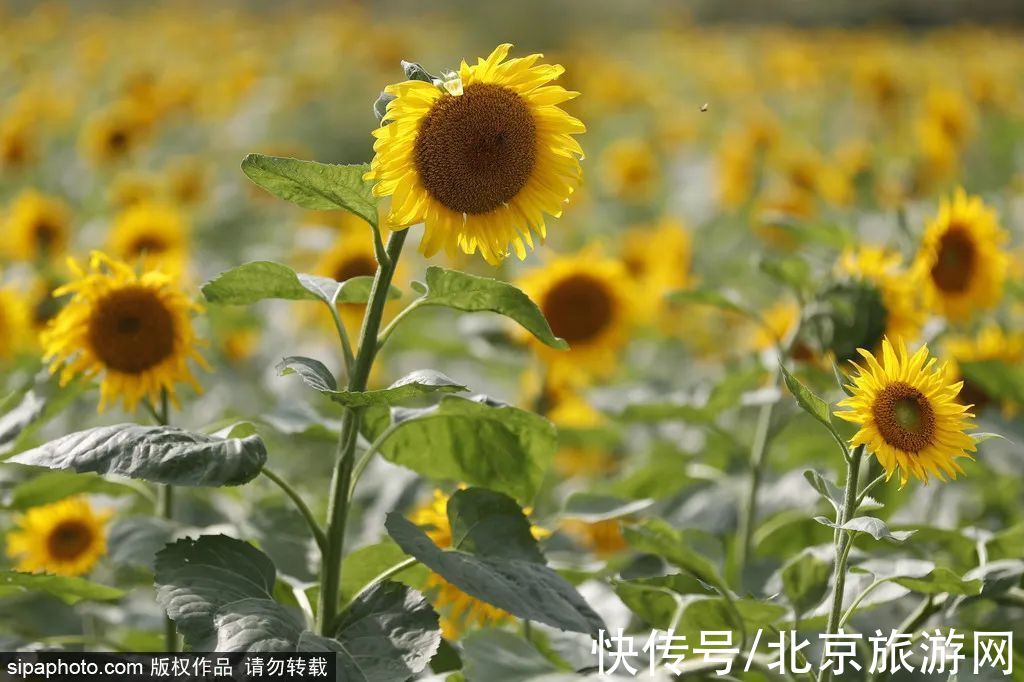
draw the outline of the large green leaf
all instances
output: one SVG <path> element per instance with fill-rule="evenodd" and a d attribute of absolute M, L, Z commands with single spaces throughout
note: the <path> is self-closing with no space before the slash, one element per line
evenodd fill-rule
<path fill-rule="evenodd" d="M 213 618 L 213 624 L 216 634 L 215 651 L 286 652 L 295 651 L 302 629 L 302 623 L 281 605 L 269 598 L 246 598 L 225 604 L 218 609 Z"/>
<path fill-rule="evenodd" d="M 462 641 L 466 677 L 470 680 L 484 680 L 488 682 L 526 682 L 531 679 L 540 682 L 558 682 L 557 674 L 563 672 L 552 662 L 546 658 L 528 641 L 513 633 L 496 629 L 486 629 L 469 633 Z M 565 679 L 579 680 L 581 676 L 565 673 Z"/>
<path fill-rule="evenodd" d="M 155 583 L 157 587 L 157 601 L 165 610 L 189 645 L 196 650 L 225 650 L 217 648 L 218 636 L 215 620 L 223 607 L 244 600 L 271 600 L 276 576 L 275 568 L 267 556 L 249 544 L 223 535 L 183 539 L 167 546 L 157 554 L 155 568 Z M 229 617 L 229 621 L 234 625 L 236 619 Z M 245 614 L 244 606 L 237 614 Z"/>
<path fill-rule="evenodd" d="M 820 553 L 808 548 L 785 564 L 781 571 L 781 579 L 784 593 L 797 614 L 802 614 L 811 610 L 820 603 L 828 592 L 830 575 L 832 571 L 832 562 Z"/>
<path fill-rule="evenodd" d="M 380 452 L 386 459 L 430 478 L 456 480 L 506 493 L 526 505 L 533 499 L 552 461 L 558 443 L 554 426 L 543 417 L 509 406 L 445 395 L 437 406 L 419 410 L 405 410 L 398 414 L 390 435 L 382 441 Z"/>
<path fill-rule="evenodd" d="M 336 633 L 339 654 L 340 677 L 347 682 L 388 682 L 407 679 L 423 671 L 440 645 L 441 637 L 437 614 L 421 593 L 397 582 L 385 581 L 375 585 L 364 593 L 341 614 Z M 300 640 L 300 651 L 304 643 Z"/>
<path fill-rule="evenodd" d="M 378 223 L 377 206 L 379 199 L 373 195 L 372 183 L 362 178 L 369 169 L 369 164 L 342 165 L 255 154 L 249 154 L 243 160 L 241 166 L 244 173 L 254 182 L 276 196 L 308 209 L 321 210 L 342 209 L 360 216 L 375 228 Z"/>
<path fill-rule="evenodd" d="M 785 366 L 780 365 L 785 384 L 802 409 L 824 425 L 835 434 L 835 429 L 832 423 L 830 410 L 827 402 L 812 392 L 809 388 L 794 377 Z"/>
<path fill-rule="evenodd" d="M 539 307 L 524 293 L 513 285 L 496 279 L 477 276 L 432 265 L 426 271 L 426 289 L 422 300 L 423 304 L 444 306 L 466 312 L 495 312 L 515 321 L 546 345 L 559 349 L 568 349 L 568 344 L 562 339 L 555 336 Z"/>
<path fill-rule="evenodd" d="M 104 601 L 117 599 L 125 594 L 121 590 L 77 577 L 27 573 L 7 570 L 0 572 L 0 597 L 19 592 L 43 592 L 53 595 L 68 604 L 74 604 L 83 600 Z"/>
<path fill-rule="evenodd" d="M 342 563 L 341 598 L 343 603 L 350 601 L 376 578 L 386 571 L 408 559 L 408 555 L 388 537 L 378 543 L 364 546 L 346 555 Z M 413 587 L 423 586 L 428 572 L 423 566 L 416 564 L 391 577 L 391 579 Z"/>
<path fill-rule="evenodd" d="M 166 484 L 192 486 L 219 486 L 245 484 L 259 473 L 268 456 L 262 440 L 254 435 L 243 438 L 219 438 L 166 426 L 145 426 L 134 424 L 120 424 L 94 428 L 70 434 L 13 457 L 12 462 L 55 469 L 118 475 Z"/>
<path fill-rule="evenodd" d="M 298 373 L 307 385 L 328 396 L 334 401 L 351 408 L 360 407 L 399 405 L 427 395 L 463 392 L 469 389 L 441 373 L 435 370 L 416 370 L 402 377 L 384 389 L 365 391 L 339 391 L 333 376 L 322 363 L 311 358 L 297 357 L 288 357 L 276 366 L 280 374 Z"/>
<path fill-rule="evenodd" d="M 518 617 L 547 624 L 560 629 L 589 634 L 596 637 L 599 630 L 605 627 L 600 617 L 587 604 L 572 585 L 544 564 L 514 558 L 478 556 L 457 550 L 443 550 L 437 547 L 424 532 L 399 514 L 390 513 L 385 524 L 390 535 L 405 552 L 415 557 L 433 571 L 469 595 L 498 607 Z"/>
<path fill-rule="evenodd" d="M 728 592 L 729 588 L 713 563 L 700 552 L 690 546 L 685 537 L 661 519 L 651 518 L 640 525 L 623 527 L 623 537 L 634 549 L 658 555 L 697 578 L 723 592 Z"/>
<path fill-rule="evenodd" d="M 171 522 L 158 517 L 146 516 L 124 516 L 117 519 L 110 528 L 108 540 L 109 558 L 115 564 L 126 566 L 139 566 L 150 570 L 154 568 L 156 555 L 171 541 L 175 530 Z"/>
<path fill-rule="evenodd" d="M 130 485 L 108 480 L 96 475 L 75 473 L 66 471 L 52 471 L 37 475 L 17 485 L 5 496 L 0 506 L 11 509 L 22 510 L 51 503 L 72 496 L 87 493 L 99 493 L 116 496 L 140 492 Z"/>
<path fill-rule="evenodd" d="M 531 531 L 531 524 L 515 501 L 504 494 L 481 488 L 468 488 L 454 493 L 448 501 L 447 512 L 453 547 L 477 556 L 514 559 L 544 564 L 545 560 Z"/>
<path fill-rule="evenodd" d="M 652 627 L 662 629 L 671 627 L 680 609 L 684 605 L 683 595 L 709 595 L 709 590 L 699 580 L 688 574 L 670 574 L 672 575 L 612 581 L 612 586 L 615 592 L 630 609 L 635 614 Z"/>
<path fill-rule="evenodd" d="M 267 299 L 304 300 L 321 300 L 321 294 L 303 285 L 297 273 L 286 265 L 270 261 L 254 261 L 236 267 L 221 273 L 201 287 L 202 292 L 209 302 L 223 304 L 246 305 Z"/>
<path fill-rule="evenodd" d="M 18 389 L 0 409 L 4 412 L 0 417 L 0 459 L 13 452 L 19 452 L 31 445 L 32 438 L 41 427 L 71 404 L 92 382 L 80 378 L 61 386 L 59 378 L 44 370 L 40 372 L 26 384 Z"/>

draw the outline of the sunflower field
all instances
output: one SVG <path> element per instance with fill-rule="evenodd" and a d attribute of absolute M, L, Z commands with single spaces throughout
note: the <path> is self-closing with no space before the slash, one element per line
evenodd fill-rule
<path fill-rule="evenodd" d="M 594 21 L 535 8 L 496 13 L 488 31 L 441 3 L 387 12 L 371 3 L 0 3 L 0 680 L 56 679 L 28 665 L 42 655 L 236 655 L 222 676 L 129 676 L 121 679 L 323 679 L 313 667 L 270 676 L 254 666 L 270 655 L 303 655 L 343 682 L 567 682 L 571 680 L 1024 680 L 1024 181 L 1024 33 L 998 24 L 923 27 L 702 23 L 662 7 L 644 24 Z"/>

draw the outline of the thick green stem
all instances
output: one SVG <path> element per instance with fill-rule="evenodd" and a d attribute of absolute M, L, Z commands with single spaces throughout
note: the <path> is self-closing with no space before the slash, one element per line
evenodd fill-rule
<path fill-rule="evenodd" d="M 170 485 L 160 485 L 158 489 L 157 504 L 157 515 L 169 522 L 173 521 L 174 511 L 174 488 Z M 162 389 L 159 410 L 155 408 L 148 400 L 144 403 L 150 413 L 158 424 L 164 426 L 169 424 L 170 414 L 169 395 L 166 389 Z M 174 621 L 167 617 L 164 624 L 165 644 L 166 651 L 170 653 L 176 652 L 178 648 L 178 638 Z"/>
<path fill-rule="evenodd" d="M 326 548 L 322 554 L 321 583 L 317 616 L 319 634 L 330 637 L 338 606 L 344 538 L 350 499 L 349 491 L 355 458 L 355 451 L 362 414 L 361 409 L 348 409 L 344 415 L 339 438 L 328 506 L 328 518 Z M 384 308 L 396 264 L 400 256 L 408 230 L 392 232 L 385 250 L 387 258 L 379 264 L 370 293 L 356 354 L 347 385 L 349 391 L 364 391 L 377 350 L 377 340 Z"/>
<path fill-rule="evenodd" d="M 836 557 L 833 581 L 834 585 L 833 598 L 830 610 L 826 632 L 830 635 L 838 633 L 841 616 L 845 589 L 846 569 L 847 561 L 852 543 L 852 532 L 844 530 L 837 529 L 835 551 Z M 836 526 L 840 528 L 854 516 L 858 499 L 857 492 L 860 466 L 863 456 L 863 447 L 858 447 L 852 452 L 848 461 L 844 500 L 843 505 L 836 515 Z M 830 668 L 822 672 L 821 682 L 829 682 L 832 676 Z"/>

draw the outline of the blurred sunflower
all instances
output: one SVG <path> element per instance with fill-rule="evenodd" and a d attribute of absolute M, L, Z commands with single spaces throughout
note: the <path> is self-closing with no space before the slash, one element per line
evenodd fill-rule
<path fill-rule="evenodd" d="M 944 341 L 944 348 L 950 359 L 950 375 L 963 381 L 963 386 L 958 397 L 961 403 L 972 405 L 977 413 L 993 402 L 993 398 L 984 387 L 976 384 L 963 376 L 960 367 L 962 363 L 987 362 L 999 362 L 1011 367 L 1024 362 L 1024 333 L 1007 331 L 995 324 L 989 324 L 973 335 L 960 335 L 947 337 Z M 1002 401 L 1003 412 L 1008 416 L 1012 415 L 1018 406 L 1009 401 Z"/>
<path fill-rule="evenodd" d="M 107 193 L 107 199 L 111 206 L 119 210 L 123 210 L 140 203 L 155 201 L 158 197 L 160 192 L 158 179 L 151 174 L 132 170 L 118 172 L 110 183 Z"/>
<path fill-rule="evenodd" d="M 128 102 L 119 102 L 94 114 L 86 121 L 80 140 L 80 150 L 83 156 L 95 164 L 106 164 L 119 161 L 131 155 L 139 145 L 145 135 L 147 123 L 145 116 Z"/>
<path fill-rule="evenodd" d="M 954 478 L 964 471 L 955 460 L 962 458 L 974 459 L 967 453 L 975 450 L 974 440 L 965 431 L 973 425 L 968 408 L 956 401 L 962 384 L 951 381 L 947 364 L 935 368 L 936 358 L 930 358 L 927 346 L 923 346 L 911 357 L 901 340 L 895 348 L 886 338 L 882 344 L 881 363 L 869 351 L 858 349 L 867 367 L 854 363 L 858 373 L 849 388 L 853 395 L 837 404 L 845 409 L 834 412 L 839 417 L 861 427 L 850 441 L 853 446 L 865 445 L 877 458 L 889 479 L 898 469 L 902 488 L 912 475 L 927 484 L 929 475 L 945 481 L 945 475 Z"/>
<path fill-rule="evenodd" d="M 113 257 L 133 264 L 139 262 L 144 270 L 161 270 L 176 277 L 185 270 L 187 258 L 189 228 L 185 217 L 170 204 L 142 201 L 127 208 L 118 215 L 108 237 L 108 248 Z"/>
<path fill-rule="evenodd" d="M 177 204 L 183 206 L 193 206 L 202 202 L 206 195 L 207 180 L 206 175 L 206 170 L 200 158 L 189 156 L 175 159 L 166 167 L 165 172 L 166 194 Z"/>
<path fill-rule="evenodd" d="M 339 282 L 343 282 L 354 277 L 372 276 L 376 273 L 377 265 L 372 235 L 363 222 L 358 230 L 344 230 L 329 249 L 323 252 L 313 269 L 315 274 L 331 278 Z M 361 303 L 338 303 L 338 309 L 347 331 L 351 334 L 358 333 L 366 306 Z M 402 266 L 399 264 L 394 281 L 401 281 Z"/>
<path fill-rule="evenodd" d="M 590 374 L 602 374 L 612 371 L 617 365 L 617 354 L 628 341 L 632 325 L 636 318 L 636 302 L 640 299 L 624 264 L 618 260 L 601 256 L 592 249 L 574 255 L 557 257 L 543 266 L 526 273 L 517 284 L 540 308 L 555 335 L 567 341 L 571 350 L 561 351 L 531 340 L 533 346 L 540 357 L 549 364 L 553 375 L 560 380 L 570 377 L 582 380 Z"/>
<path fill-rule="evenodd" d="M 47 505 L 31 508 L 16 521 L 18 528 L 7 535 L 7 555 L 17 561 L 16 570 L 28 572 L 43 572 L 66 576 L 77 576 L 87 573 L 106 552 L 106 524 L 110 516 L 109 512 L 96 512 L 85 497 L 71 497 Z"/>
<path fill-rule="evenodd" d="M 16 197 L 9 211 L 2 237 L 6 251 L 12 259 L 30 262 L 37 262 L 52 259 L 62 254 L 68 246 L 71 218 L 67 206 L 60 200 L 33 190 L 25 190 Z"/>
<path fill-rule="evenodd" d="M 778 301 L 772 304 L 761 313 L 760 317 L 762 324 L 758 324 L 751 330 L 750 346 L 757 351 L 762 351 L 774 349 L 794 333 L 800 321 L 800 306 L 794 301 L 786 299 Z"/>
<path fill-rule="evenodd" d="M 624 233 L 620 242 L 620 258 L 639 289 L 644 292 L 643 302 L 650 304 L 650 309 L 643 312 L 648 315 L 666 311 L 667 307 L 664 302 L 665 295 L 672 291 L 686 288 L 692 284 L 691 264 L 692 258 L 692 241 L 689 233 L 678 219 L 664 217 L 656 225 L 633 227 Z"/>
<path fill-rule="evenodd" d="M 930 307 L 953 321 L 967 321 L 977 312 L 993 307 L 1001 297 L 1009 261 L 1009 257 L 1004 248 L 1009 238 L 1001 226 L 994 211 L 983 203 L 980 197 L 967 195 L 963 189 L 958 189 L 951 200 L 943 200 L 940 204 L 939 212 L 927 227 L 914 263 L 914 268 L 923 281 L 925 300 Z"/>
<path fill-rule="evenodd" d="M 0 121 L 0 168 L 7 169 L 15 169 L 24 167 L 36 159 L 38 152 L 38 144 L 36 132 L 32 120 L 24 116 L 10 116 Z"/>
<path fill-rule="evenodd" d="M 652 146 L 645 140 L 638 138 L 628 138 L 615 141 L 606 147 L 600 157 L 603 184 L 608 192 L 621 200 L 636 203 L 641 203 L 652 198 L 658 189 L 661 173 L 659 161 Z"/>
<path fill-rule="evenodd" d="M 583 124 L 557 106 L 579 94 L 549 84 L 565 71 L 560 65 L 535 65 L 541 54 L 505 61 L 511 45 L 505 43 L 472 66 L 463 61 L 458 72 L 439 85 L 415 80 L 388 86 L 384 91 L 392 96 L 382 126 L 375 131 L 375 155 L 365 179 L 377 181 L 373 192 L 378 196 L 393 196 L 388 222 L 396 230 L 424 222 L 421 251 L 429 257 L 443 247 L 448 251 L 480 252 L 487 262 L 495 265 L 507 256 L 510 245 L 521 260 L 533 246 L 533 232 L 543 240 L 546 234 L 544 213 L 560 217 L 563 204 L 580 182 L 582 150 L 573 135 L 585 132 Z"/>
<path fill-rule="evenodd" d="M 488 626 L 494 626 L 511 621 L 514 616 L 502 610 L 467 594 L 435 573 L 430 573 L 427 582 L 426 592 L 430 595 L 434 606 L 441 615 L 440 622 L 443 635 L 450 640 L 458 639 L 465 631 Z M 447 548 L 452 546 L 451 526 L 448 519 L 447 510 L 448 496 L 436 489 L 431 500 L 417 509 L 410 515 L 410 520 L 422 528 L 438 547 Z"/>
<path fill-rule="evenodd" d="M 188 366 L 190 358 L 205 369 L 206 363 L 196 349 L 198 343 L 188 314 L 202 309 L 179 290 L 170 276 L 160 271 L 145 271 L 140 275 L 127 264 L 94 251 L 88 272 L 73 260 L 68 262 L 76 279 L 54 291 L 55 297 L 72 293 L 72 298 L 49 324 L 41 336 L 46 361 L 50 363 L 51 373 L 61 369 L 61 382 L 65 383 L 77 376 L 93 377 L 102 373 L 100 412 L 110 403 L 120 399 L 127 410 L 132 411 L 141 399 L 158 400 L 163 390 L 177 406 L 175 383 L 186 382 L 197 391 L 202 390 Z"/>
<path fill-rule="evenodd" d="M 599 558 L 606 558 L 614 555 L 623 550 L 628 546 L 621 532 L 621 524 L 619 519 L 608 519 L 597 521 L 589 521 L 573 518 L 566 518 L 561 523 L 561 529 L 567 534 Z"/>
<path fill-rule="evenodd" d="M 29 308 L 23 296 L 17 291 L 7 288 L 0 288 L 0 361 L 5 361 L 10 359 L 23 348 L 27 345 L 31 337 L 31 316 Z"/>

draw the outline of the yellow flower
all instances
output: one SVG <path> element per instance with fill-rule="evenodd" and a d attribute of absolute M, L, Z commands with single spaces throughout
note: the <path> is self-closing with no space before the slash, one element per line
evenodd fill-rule
<path fill-rule="evenodd" d="M 10 116 L 0 122 L 0 168 L 10 169 L 21 168 L 35 160 L 38 153 L 35 129 L 30 118 L 20 116 Z"/>
<path fill-rule="evenodd" d="M 650 314 L 667 311 L 664 301 L 665 294 L 675 290 L 684 289 L 692 284 L 691 262 L 692 258 L 692 241 L 689 233 L 680 221 L 667 216 L 652 226 L 635 227 L 626 231 L 621 239 L 620 258 L 639 289 L 645 293 L 643 301 L 650 304 L 650 309 L 643 312 Z"/>
<path fill-rule="evenodd" d="M 150 174 L 134 171 L 122 171 L 117 174 L 111 182 L 107 192 L 107 200 L 116 209 L 123 210 L 140 203 L 156 200 L 160 193 L 157 178 Z"/>
<path fill-rule="evenodd" d="M 560 380 L 573 376 L 581 380 L 589 374 L 605 374 L 617 367 L 617 354 L 628 341 L 632 325 L 636 318 L 635 303 L 639 297 L 624 265 L 618 260 L 600 256 L 591 249 L 574 255 L 557 257 L 546 264 L 525 274 L 519 282 L 520 288 L 537 303 L 555 334 L 568 342 L 570 350 L 564 351 L 551 348 L 531 338 L 531 343 L 540 357 L 550 365 L 553 374 Z"/>
<path fill-rule="evenodd" d="M 580 182 L 582 149 L 572 135 L 584 132 L 584 125 L 558 106 L 578 94 L 550 84 L 565 71 L 560 65 L 535 65 L 541 54 L 505 61 L 511 45 L 503 44 L 472 66 L 463 61 L 458 72 L 439 85 L 414 80 L 388 86 L 384 91 L 396 97 L 388 105 L 384 124 L 375 131 L 375 155 L 366 178 L 375 181 L 374 194 L 393 197 L 388 222 L 396 230 L 424 222 L 421 251 L 429 257 L 443 247 L 449 252 L 479 253 L 493 265 L 505 258 L 511 245 L 521 260 L 533 246 L 533 234 L 546 238 L 544 213 L 560 217 L 563 204 Z"/>
<path fill-rule="evenodd" d="M 126 410 L 133 410 L 141 399 L 158 400 L 163 390 L 177 404 L 175 383 L 187 382 L 197 391 L 201 390 L 189 367 L 189 358 L 206 367 L 196 348 L 198 343 L 188 314 L 201 309 L 177 288 L 169 275 L 158 271 L 147 271 L 140 275 L 128 265 L 97 252 L 92 255 L 89 271 L 83 270 L 75 261 L 68 261 L 76 279 L 53 292 L 56 297 L 72 293 L 72 298 L 42 333 L 41 339 L 52 373 L 61 368 L 61 382 L 65 383 L 77 376 L 93 377 L 102 373 L 100 412 L 110 403 L 122 400 Z"/>
<path fill-rule="evenodd" d="M 913 267 L 923 280 L 925 300 L 930 307 L 954 321 L 966 321 L 977 312 L 993 307 L 1001 297 L 1009 261 L 1009 257 L 1004 248 L 1009 236 L 1002 228 L 994 211 L 983 203 L 980 197 L 967 195 L 962 189 L 957 189 L 951 201 L 943 200 L 938 213 L 927 227 Z"/>
<path fill-rule="evenodd" d="M 0 361 L 8 360 L 21 350 L 28 344 L 31 337 L 31 316 L 29 307 L 21 294 L 9 288 L 0 288 Z"/>
<path fill-rule="evenodd" d="M 14 259 L 29 262 L 35 262 L 53 258 L 62 254 L 66 249 L 69 241 L 70 219 L 70 212 L 64 203 L 58 199 L 40 193 L 34 190 L 26 190 L 17 196 L 10 209 L 3 236 L 7 253 Z"/>
<path fill-rule="evenodd" d="M 67 576 L 77 576 L 87 573 L 106 552 L 106 524 L 110 513 L 94 511 L 85 497 L 73 497 L 43 506 L 31 508 L 17 520 L 18 528 L 7 535 L 7 555 L 17 560 L 16 570 L 28 572 L 44 572 Z"/>
<path fill-rule="evenodd" d="M 344 229 L 331 247 L 322 254 L 313 269 L 313 273 L 343 282 L 354 277 L 373 276 L 378 268 L 371 233 L 364 221 L 358 230 Z M 353 335 L 358 334 L 366 306 L 360 303 L 338 303 L 338 310 L 348 333 Z M 394 282 L 400 282 L 403 275 L 403 269 L 400 263 L 394 278 Z M 390 301 L 385 307 L 385 319 L 392 314 L 394 307 Z"/>
<path fill-rule="evenodd" d="M 440 624 L 444 637 L 453 640 L 468 630 L 501 624 L 512 620 L 512 615 L 498 608 L 470 596 L 435 573 L 430 573 L 427 582 L 427 592 L 441 616 Z M 431 501 L 418 508 L 410 517 L 411 521 L 420 526 L 438 547 L 447 548 L 452 546 L 451 529 L 447 514 L 448 497 L 439 490 L 435 490 Z"/>
<path fill-rule="evenodd" d="M 761 315 L 762 324 L 758 324 L 753 330 L 750 342 L 752 348 L 759 351 L 774 349 L 794 332 L 800 320 L 800 307 L 796 302 L 789 300 L 781 300 L 768 307 Z"/>
<path fill-rule="evenodd" d="M 206 197 L 206 171 L 201 161 L 195 157 L 181 157 L 171 162 L 165 170 L 168 197 L 176 203 L 183 206 L 193 206 L 201 202 Z"/>
<path fill-rule="evenodd" d="M 92 162 L 98 164 L 105 164 L 121 160 L 131 155 L 145 135 L 147 123 L 146 118 L 135 106 L 127 102 L 119 102 L 94 114 L 85 124 L 80 141 L 81 153 Z"/>
<path fill-rule="evenodd" d="M 615 554 L 626 548 L 627 544 L 622 534 L 620 521 L 616 519 L 609 519 L 593 522 L 568 517 L 561 522 L 562 529 L 569 535 L 579 542 L 596 556 L 600 558 L 606 558 Z"/>
<path fill-rule="evenodd" d="M 660 177 L 660 166 L 652 146 L 644 140 L 637 138 L 627 138 L 612 143 L 602 152 L 600 161 L 603 182 L 608 192 L 619 199 L 635 203 L 651 199 L 657 190 Z"/>
<path fill-rule="evenodd" d="M 887 338 L 882 343 L 882 363 L 869 351 L 859 349 L 867 367 L 853 363 L 859 372 L 850 388 L 853 395 L 837 404 L 845 409 L 834 414 L 861 427 L 850 441 L 853 446 L 863 445 L 876 456 L 889 478 L 899 469 L 901 488 L 912 475 L 927 484 L 930 474 L 943 481 L 946 475 L 954 479 L 963 471 L 956 460 L 964 457 L 973 459 L 968 453 L 975 450 L 974 440 L 965 431 L 973 426 L 968 408 L 956 402 L 962 383 L 951 381 L 947 364 L 935 368 L 936 358 L 930 358 L 927 346 L 922 347 L 911 357 L 901 340 L 895 349 Z"/>
<path fill-rule="evenodd" d="M 127 208 L 117 217 L 108 238 L 108 247 L 113 257 L 131 263 L 141 262 L 144 270 L 160 270 L 175 276 L 182 274 L 187 261 L 188 225 L 184 216 L 172 206 L 167 204 L 143 201 Z"/>
<path fill-rule="evenodd" d="M 980 386 L 964 378 L 960 370 L 960 363 L 996 361 L 1012 366 L 1017 365 L 1024 361 L 1024 333 L 1006 331 L 996 324 L 989 324 L 974 335 L 951 336 L 944 340 L 945 351 L 950 357 L 950 375 L 963 380 L 964 384 L 959 396 L 961 404 L 971 404 L 978 413 L 992 402 L 992 397 Z M 1005 401 L 1002 406 L 1005 415 L 1012 416 L 1018 406 L 1011 401 Z"/>

